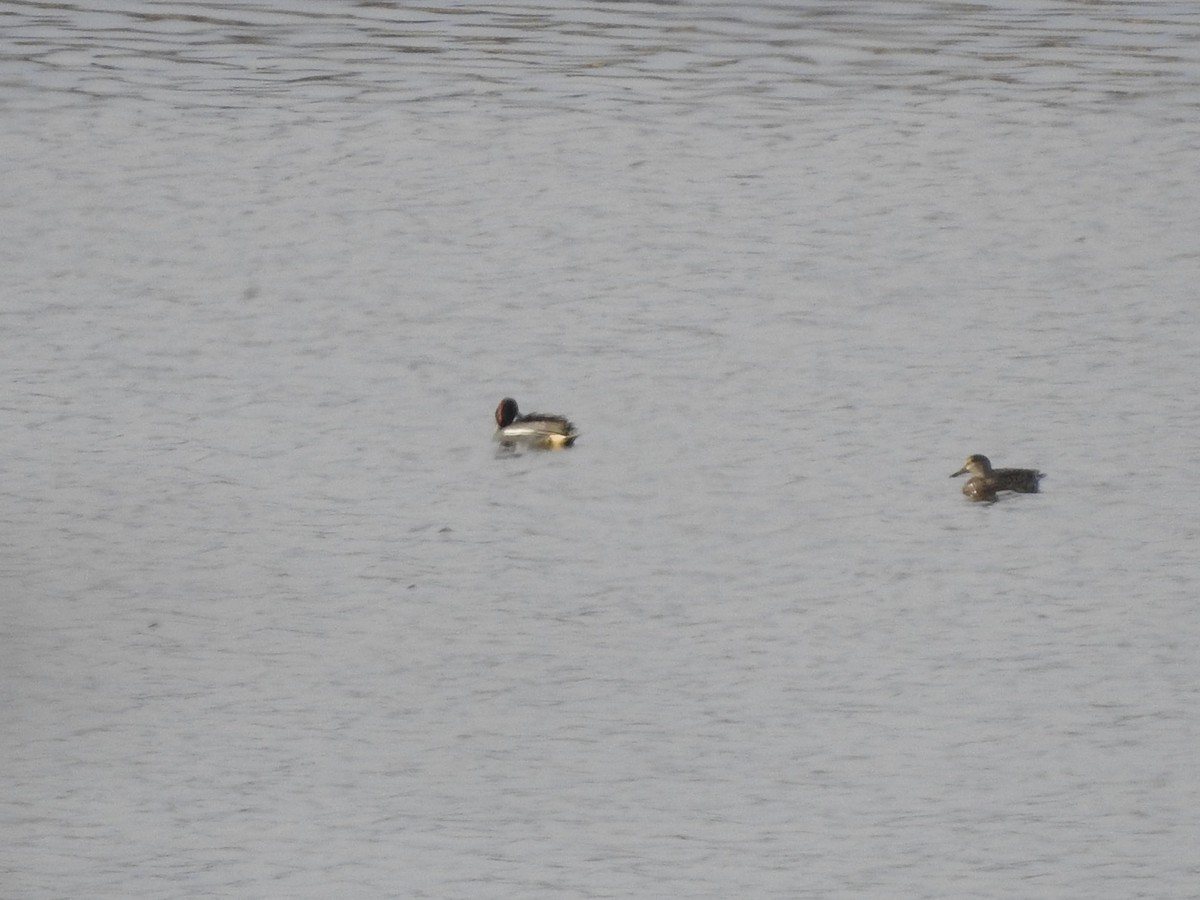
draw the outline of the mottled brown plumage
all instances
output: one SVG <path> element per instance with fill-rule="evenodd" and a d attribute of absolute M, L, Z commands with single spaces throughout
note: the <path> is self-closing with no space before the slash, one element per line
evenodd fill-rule
<path fill-rule="evenodd" d="M 993 469 L 988 458 L 980 454 L 973 454 L 964 461 L 962 468 L 949 477 L 954 477 L 969 473 L 972 477 L 963 485 L 962 493 L 973 501 L 994 501 L 998 492 L 1005 491 L 1024 493 L 1039 493 L 1039 481 L 1044 475 L 1038 470 L 1011 468 Z"/>

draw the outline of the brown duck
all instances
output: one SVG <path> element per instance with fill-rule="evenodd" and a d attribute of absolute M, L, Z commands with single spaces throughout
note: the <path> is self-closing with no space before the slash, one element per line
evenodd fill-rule
<path fill-rule="evenodd" d="M 965 460 L 962 467 L 949 477 L 954 477 L 969 473 L 972 477 L 963 485 L 962 493 L 973 501 L 994 501 L 998 492 L 1005 491 L 1024 493 L 1037 493 L 1039 489 L 1039 481 L 1044 475 L 1039 471 L 1032 469 L 1006 468 L 994 469 L 987 457 L 980 454 L 973 454 Z"/>

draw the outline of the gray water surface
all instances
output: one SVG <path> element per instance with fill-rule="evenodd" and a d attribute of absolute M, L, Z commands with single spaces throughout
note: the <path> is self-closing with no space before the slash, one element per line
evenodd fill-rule
<path fill-rule="evenodd" d="M 1200 7 L 1192 2 L 561 3 L 557 4 L 131 3 L 114 10 L 0 0 L 0 670 L 0 896 L 11 897 L 799 898 L 1187 898 L 1200 882 L 1200 599 L 1197 375 L 1200 360 Z M 568 414 L 584 432 L 574 450 L 553 454 L 497 453 L 491 411 L 508 394 L 528 409 Z M 948 477 L 970 452 L 1047 472 L 1043 494 L 970 505 Z"/>

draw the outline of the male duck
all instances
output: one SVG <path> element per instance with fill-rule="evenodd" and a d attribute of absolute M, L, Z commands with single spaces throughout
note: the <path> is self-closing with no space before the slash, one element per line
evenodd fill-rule
<path fill-rule="evenodd" d="M 498 405 L 495 416 L 498 427 L 494 437 L 503 447 L 510 448 L 519 445 L 536 449 L 554 449 L 572 446 L 579 434 L 574 425 L 563 416 L 534 413 L 520 415 L 516 401 L 511 398 L 504 398 Z"/>
<path fill-rule="evenodd" d="M 993 469 L 988 458 L 980 454 L 973 454 L 964 461 L 962 468 L 951 475 L 953 477 L 968 473 L 972 476 L 963 486 L 962 493 L 973 501 L 995 501 L 997 492 L 1008 491 L 1024 493 L 1037 493 L 1039 489 L 1039 479 L 1045 476 L 1037 470 L 1011 468 Z"/>

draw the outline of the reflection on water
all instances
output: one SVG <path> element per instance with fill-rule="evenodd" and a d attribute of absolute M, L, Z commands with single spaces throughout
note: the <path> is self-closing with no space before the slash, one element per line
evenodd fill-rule
<path fill-rule="evenodd" d="M 375 2 L 82 4 L 1 2 L 0 183 L 0 697 L 6 790 L 0 793 L 0 891 L 4 896 L 573 897 L 1183 897 L 1194 891 L 1199 827 L 1196 487 L 1186 479 L 1197 431 L 1200 15 L 1194 2 L 881 2 L 834 3 L 587 3 L 418 6 Z M 586 436 L 569 453 L 495 455 L 492 410 L 505 395 L 568 414 Z M 980 509 L 945 476 L 972 452 L 1048 471 L 1042 492 Z"/>

